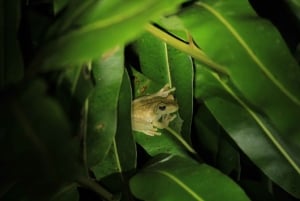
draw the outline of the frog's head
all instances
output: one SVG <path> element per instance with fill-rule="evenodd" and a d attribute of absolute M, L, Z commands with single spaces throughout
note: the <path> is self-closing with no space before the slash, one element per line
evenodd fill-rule
<path fill-rule="evenodd" d="M 155 109 L 154 107 L 154 111 L 157 115 L 161 116 L 161 115 L 173 113 L 177 111 L 178 109 L 178 105 L 176 101 L 172 100 L 163 100 L 158 103 L 157 102 Z"/>

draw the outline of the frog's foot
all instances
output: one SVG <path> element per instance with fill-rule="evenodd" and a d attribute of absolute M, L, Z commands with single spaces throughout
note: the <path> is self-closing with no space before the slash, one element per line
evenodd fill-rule
<path fill-rule="evenodd" d="M 136 120 L 132 122 L 132 129 L 135 131 L 137 131 L 145 134 L 150 136 L 161 135 L 161 133 L 157 131 L 159 130 L 153 126 L 151 122 L 146 122 L 142 120 L 136 119 Z"/>
<path fill-rule="evenodd" d="M 147 135 L 152 136 L 159 136 L 162 134 L 160 132 L 149 130 L 143 130 L 145 131 L 140 131 Z"/>
<path fill-rule="evenodd" d="M 166 84 L 165 86 L 156 93 L 156 95 L 162 97 L 166 97 L 172 92 L 176 90 L 175 86 L 174 88 L 173 86 L 171 89 L 169 84 Z"/>
<path fill-rule="evenodd" d="M 153 122 L 153 125 L 158 128 L 160 129 L 164 129 L 164 128 L 168 127 L 169 123 L 175 119 L 177 115 L 175 113 L 174 115 L 170 114 L 165 114 L 167 115 L 163 115 L 160 121 Z"/>

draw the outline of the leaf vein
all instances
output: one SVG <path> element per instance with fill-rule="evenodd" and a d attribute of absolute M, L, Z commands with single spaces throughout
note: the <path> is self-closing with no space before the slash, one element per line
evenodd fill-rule
<path fill-rule="evenodd" d="M 167 172 L 158 170 L 157 172 L 167 177 L 173 181 L 181 187 L 196 200 L 199 201 L 204 201 L 204 199 L 202 198 L 188 186 L 178 179 L 178 178 L 171 174 Z"/>
<path fill-rule="evenodd" d="M 245 50 L 249 56 L 265 74 L 273 83 L 276 86 L 290 99 L 295 103 L 300 106 L 300 100 L 290 91 L 277 79 L 275 77 L 268 69 L 264 64 L 252 50 L 247 43 L 243 39 L 234 27 L 226 20 L 224 16 L 223 16 L 213 8 L 210 6 L 202 2 L 200 2 L 196 3 L 196 4 L 205 8 L 222 23 L 229 31 L 240 44 Z"/>

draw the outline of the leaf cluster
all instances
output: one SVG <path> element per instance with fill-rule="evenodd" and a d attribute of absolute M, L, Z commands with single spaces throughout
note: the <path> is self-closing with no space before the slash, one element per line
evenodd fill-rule
<path fill-rule="evenodd" d="M 137 200 L 196 200 L 200 201 L 231 200 L 243 201 L 254 200 L 300 200 L 300 99 L 299 38 L 288 40 L 288 33 L 257 14 L 253 7 L 259 11 L 257 1 L 235 0 L 203 0 L 195 1 L 173 0 L 130 0 L 125 2 L 120 0 L 52 0 L 38 1 L 0 0 L 0 39 L 0 179 L 0 200 L 8 201 L 21 200 Z M 152 137 L 131 130 L 131 103 L 133 99 L 156 92 L 166 84 L 176 88 L 174 95 L 179 106 L 176 119 L 165 129 L 161 129 L 162 135 Z M 299 17 L 299 3 L 291 0 L 283 3 L 297 30 L 300 26 Z"/>

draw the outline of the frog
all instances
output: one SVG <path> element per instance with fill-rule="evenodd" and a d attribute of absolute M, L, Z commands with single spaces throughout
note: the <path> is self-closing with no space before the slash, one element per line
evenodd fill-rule
<path fill-rule="evenodd" d="M 157 92 L 153 94 L 142 96 L 137 98 L 132 101 L 132 110 L 131 114 L 132 126 L 132 130 L 140 132 L 145 134 L 149 136 L 158 136 L 162 133 L 157 129 L 163 129 L 168 127 L 170 122 L 174 120 L 177 115 L 172 113 L 178 112 L 178 105 L 172 93 L 175 91 L 175 87 L 170 88 L 170 84 L 167 84 Z"/>

